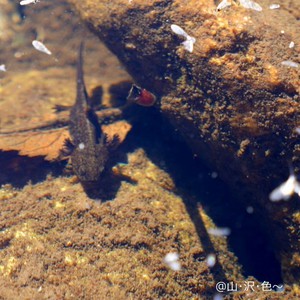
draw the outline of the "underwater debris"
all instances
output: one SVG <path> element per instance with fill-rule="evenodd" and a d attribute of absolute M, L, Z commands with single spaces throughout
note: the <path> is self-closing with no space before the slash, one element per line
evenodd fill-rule
<path fill-rule="evenodd" d="M 272 4 L 268 7 L 273 10 L 273 9 L 277 9 L 281 7 L 280 6 L 279 4 Z"/>
<path fill-rule="evenodd" d="M 129 104 L 130 102 L 138 104 L 142 106 L 148 107 L 153 106 L 156 101 L 156 96 L 147 90 L 138 86 L 134 84 L 133 84 L 131 88 L 127 97 L 127 100 Z"/>
<path fill-rule="evenodd" d="M 24 6 L 22 5 L 28 5 L 34 3 L 35 5 L 38 1 L 39 3 L 39 0 L 22 0 L 20 3 L 20 5 Z"/>
<path fill-rule="evenodd" d="M 226 227 L 222 227 L 218 228 L 210 228 L 207 230 L 209 234 L 216 236 L 226 236 L 230 235 L 231 231 L 230 228 Z"/>
<path fill-rule="evenodd" d="M 53 127 L 45 130 L 39 129 L 28 130 L 23 132 L 0 133 L 0 150 L 5 152 L 12 151 L 18 151 L 19 155 L 31 157 L 43 156 L 46 161 L 55 161 L 68 158 L 61 156 L 61 151 L 64 147 L 66 140 L 70 138 L 69 133 L 66 127 L 56 128 L 54 124 Z M 120 140 L 119 139 L 120 144 L 124 141 L 128 133 L 131 129 L 131 126 L 127 121 L 121 120 L 101 127 L 106 136 L 108 141 L 112 141 L 114 136 L 118 133 Z M 79 145 L 79 150 L 83 145 Z"/>
<path fill-rule="evenodd" d="M 32 44 L 35 49 L 46 54 L 50 55 L 52 54 L 50 50 L 41 42 L 36 40 L 32 41 Z"/>
<path fill-rule="evenodd" d="M 185 41 L 181 43 L 188 52 L 192 53 L 193 51 L 193 46 L 196 41 L 196 39 L 195 38 L 188 35 L 180 26 L 173 24 L 171 25 L 171 29 L 175 34 L 183 36 L 186 40 Z"/>
<path fill-rule="evenodd" d="M 180 271 L 181 269 L 181 265 L 179 261 L 179 254 L 175 252 L 171 252 L 173 253 L 168 253 L 164 258 L 163 260 L 165 263 L 171 270 L 176 271 Z"/>
<path fill-rule="evenodd" d="M 3 64 L 1 64 L 0 67 L 0 71 L 4 72 L 8 71 L 6 69 L 6 66 Z"/>
<path fill-rule="evenodd" d="M 216 255 L 214 254 L 209 254 L 206 258 L 206 263 L 209 268 L 211 268 L 215 266 L 216 262 Z"/>
<path fill-rule="evenodd" d="M 290 50 L 292 48 L 294 48 L 295 44 L 292 40 L 289 45 Z"/>
<path fill-rule="evenodd" d="M 289 200 L 291 196 L 295 193 L 300 197 L 300 184 L 297 180 L 295 175 L 292 171 L 289 177 L 286 181 L 281 184 L 270 193 L 269 198 L 271 201 L 276 202 L 281 200 L 285 200 L 285 201 Z"/>
<path fill-rule="evenodd" d="M 241 6 L 245 7 L 243 8 L 252 9 L 258 11 L 262 11 L 262 7 L 257 3 L 251 0 L 239 0 Z"/>
<path fill-rule="evenodd" d="M 228 0 L 222 0 L 218 5 L 216 9 L 218 11 L 230 6 L 231 6 L 231 2 L 228 2 Z"/>
<path fill-rule="evenodd" d="M 69 136 L 66 128 L 61 128 L 57 129 L 50 129 L 46 131 L 37 131 L 17 132 L 13 132 L 8 134 L 4 134 L 0 133 L 0 151 L 18 151 L 19 155 L 31 157 L 44 156 L 45 160 L 51 161 L 55 161 L 59 157 L 59 153 L 65 141 Z"/>
<path fill-rule="evenodd" d="M 284 66 L 295 68 L 298 68 L 299 66 L 299 64 L 290 60 L 285 60 L 287 61 L 283 61 L 280 63 Z"/>

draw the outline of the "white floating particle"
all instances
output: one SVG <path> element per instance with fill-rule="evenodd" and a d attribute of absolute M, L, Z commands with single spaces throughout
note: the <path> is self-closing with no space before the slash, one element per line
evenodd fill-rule
<path fill-rule="evenodd" d="M 209 268 L 211 268 L 215 266 L 216 262 L 216 255 L 214 254 L 209 254 L 206 259 L 206 263 Z"/>
<path fill-rule="evenodd" d="M 167 254 L 166 253 L 166 257 L 165 255 L 164 261 L 167 263 L 171 262 L 176 261 L 179 259 L 179 254 L 176 252 L 172 252 Z"/>
<path fill-rule="evenodd" d="M 283 30 L 281 30 L 280 33 L 283 34 L 286 32 Z"/>
<path fill-rule="evenodd" d="M 84 143 L 80 143 L 78 146 L 79 149 L 82 150 L 86 147 L 85 146 Z"/>
<path fill-rule="evenodd" d="M 262 7 L 257 3 L 251 0 L 239 0 L 240 3 L 244 8 L 251 9 L 258 11 L 262 11 Z"/>
<path fill-rule="evenodd" d="M 295 130 L 296 133 L 300 135 L 300 127 L 297 127 Z"/>
<path fill-rule="evenodd" d="M 289 45 L 290 50 L 292 48 L 294 48 L 295 44 L 292 40 Z"/>
<path fill-rule="evenodd" d="M 214 179 L 216 179 L 218 177 L 218 173 L 214 171 L 211 173 L 211 178 Z"/>
<path fill-rule="evenodd" d="M 294 174 L 290 174 L 289 178 L 284 182 L 281 184 L 270 193 L 269 198 L 271 201 L 276 202 L 282 200 L 288 201 L 292 194 L 296 192 L 298 195 L 300 191 L 300 189 L 299 184 L 296 179 L 296 177 Z"/>
<path fill-rule="evenodd" d="M 226 236 L 230 235 L 231 231 L 230 228 L 224 227 L 222 228 L 210 228 L 208 229 L 208 233 L 215 236 Z"/>
<path fill-rule="evenodd" d="M 23 0 L 20 2 L 20 5 L 24 6 L 22 5 L 27 5 L 32 3 L 36 4 L 36 3 L 40 1 L 38 0 Z"/>
<path fill-rule="evenodd" d="M 175 24 L 172 24 L 171 27 L 171 29 L 175 34 L 185 36 L 183 37 L 187 38 L 188 34 L 179 26 Z"/>
<path fill-rule="evenodd" d="M 246 210 L 248 214 L 252 214 L 254 212 L 254 208 L 252 206 L 248 206 L 246 209 Z"/>
<path fill-rule="evenodd" d="M 196 40 L 195 38 L 188 36 L 187 40 L 183 42 L 182 43 L 182 44 L 187 51 L 191 53 L 193 52 L 193 46 Z"/>
<path fill-rule="evenodd" d="M 193 52 L 193 46 L 196 41 L 196 39 L 195 38 L 190 36 L 179 26 L 175 24 L 172 24 L 171 27 L 171 29 L 175 34 L 183 36 L 186 39 L 182 44 L 187 51 L 191 53 Z"/>
<path fill-rule="evenodd" d="M 298 68 L 299 66 L 299 64 L 290 60 L 285 60 L 287 61 L 282 61 L 281 63 L 282 65 L 294 68 Z"/>
<path fill-rule="evenodd" d="M 6 66 L 3 64 L 1 64 L 0 67 L 0 71 L 4 72 L 8 71 L 6 69 Z"/>
<path fill-rule="evenodd" d="M 219 294 L 215 294 L 213 297 L 213 300 L 223 300 L 223 295 L 218 293 Z"/>
<path fill-rule="evenodd" d="M 219 10 L 221 10 L 229 6 L 231 6 L 231 2 L 228 2 L 228 0 L 222 0 L 218 5 L 216 9 Z"/>
<path fill-rule="evenodd" d="M 33 43 L 32 44 L 35 49 L 46 54 L 50 55 L 52 54 L 50 50 L 42 43 L 40 41 L 35 40 L 31 42 Z"/>
<path fill-rule="evenodd" d="M 171 270 L 176 271 L 180 271 L 181 269 L 181 265 L 179 261 L 179 254 L 175 252 L 173 253 L 169 253 L 164 257 L 164 261 L 165 263 Z"/>
<path fill-rule="evenodd" d="M 280 8 L 280 5 L 278 4 L 271 4 L 269 7 L 271 10 Z"/>

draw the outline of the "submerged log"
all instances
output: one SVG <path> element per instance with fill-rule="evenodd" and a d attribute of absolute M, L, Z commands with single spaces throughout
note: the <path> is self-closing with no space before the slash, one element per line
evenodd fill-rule
<path fill-rule="evenodd" d="M 246 8 L 232 1 L 231 5 L 217 12 L 215 2 L 211 0 L 183 0 L 165 1 L 117 0 L 113 1 L 69 0 L 77 9 L 88 25 L 120 60 L 137 83 L 157 95 L 159 109 L 182 134 L 197 156 L 198 155 L 226 181 L 237 194 L 237 199 L 244 202 L 245 206 L 251 205 L 269 236 L 275 250 L 282 263 L 285 282 L 300 281 L 300 244 L 299 240 L 300 216 L 299 212 L 300 202 L 296 196 L 292 196 L 288 201 L 270 202 L 269 193 L 289 176 L 289 163 L 297 174 L 300 169 L 300 137 L 296 131 L 300 124 L 300 60 L 299 56 L 300 42 L 299 22 L 297 18 L 299 11 L 295 1 L 289 2 L 288 8 L 283 0 L 277 2 L 281 5 L 280 9 L 269 10 L 269 1 L 259 1 L 263 11 Z M 178 25 L 175 30 L 170 28 L 172 24 Z"/>

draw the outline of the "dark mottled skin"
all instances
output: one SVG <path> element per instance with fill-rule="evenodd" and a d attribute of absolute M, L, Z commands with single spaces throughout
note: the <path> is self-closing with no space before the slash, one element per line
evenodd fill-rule
<path fill-rule="evenodd" d="M 107 142 L 105 134 L 103 134 L 95 112 L 90 106 L 83 78 L 82 56 L 83 48 L 83 44 L 80 45 L 79 56 L 77 68 L 77 94 L 76 101 L 70 112 L 70 120 L 69 129 L 72 141 L 73 147 L 71 155 L 72 168 L 82 183 L 94 183 L 98 182 L 104 169 L 106 163 L 108 159 L 110 146 Z M 79 145 L 84 146 L 84 148 L 80 149 Z"/>

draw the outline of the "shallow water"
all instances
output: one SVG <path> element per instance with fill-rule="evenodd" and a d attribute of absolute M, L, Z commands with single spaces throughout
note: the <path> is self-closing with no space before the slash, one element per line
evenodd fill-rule
<path fill-rule="evenodd" d="M 217 293 L 216 284 L 223 281 L 236 283 L 253 282 L 257 286 L 265 281 L 273 285 L 282 283 L 280 265 L 254 208 L 237 202 L 239 195 L 233 194 L 214 170 L 208 168 L 190 149 L 182 137 L 160 113 L 158 106 L 148 108 L 135 106 L 129 107 L 121 118 L 132 125 L 118 149 L 112 153 L 96 197 L 89 197 L 74 174 L 68 159 L 60 159 L 59 154 L 68 133 L 68 110 L 60 112 L 55 109 L 57 105 L 69 107 L 73 105 L 76 97 L 76 68 L 78 48 L 81 41 L 85 40 L 84 65 L 86 86 L 96 108 L 117 107 L 124 104 L 133 80 L 116 58 L 84 25 L 77 14 L 68 3 L 55 1 L 49 2 L 43 1 L 23 7 L 10 1 L 4 1 L 0 15 L 1 21 L 0 50 L 0 65 L 5 64 L 6 72 L 0 72 L 0 182 L 2 186 L 0 193 L 0 299 L 192 299 L 210 299 Z M 178 252 L 182 271 L 170 270 L 163 260 L 166 254 Z M 208 232 L 212 227 L 229 228 L 231 235 L 215 237 Z M 32 47 L 32 40 L 40 40 L 51 52 L 51 56 Z M 207 266 L 206 257 L 213 253 L 217 255 L 215 266 Z M 245 290 L 239 288 L 243 298 Z M 256 288 L 257 296 L 262 288 Z"/>

